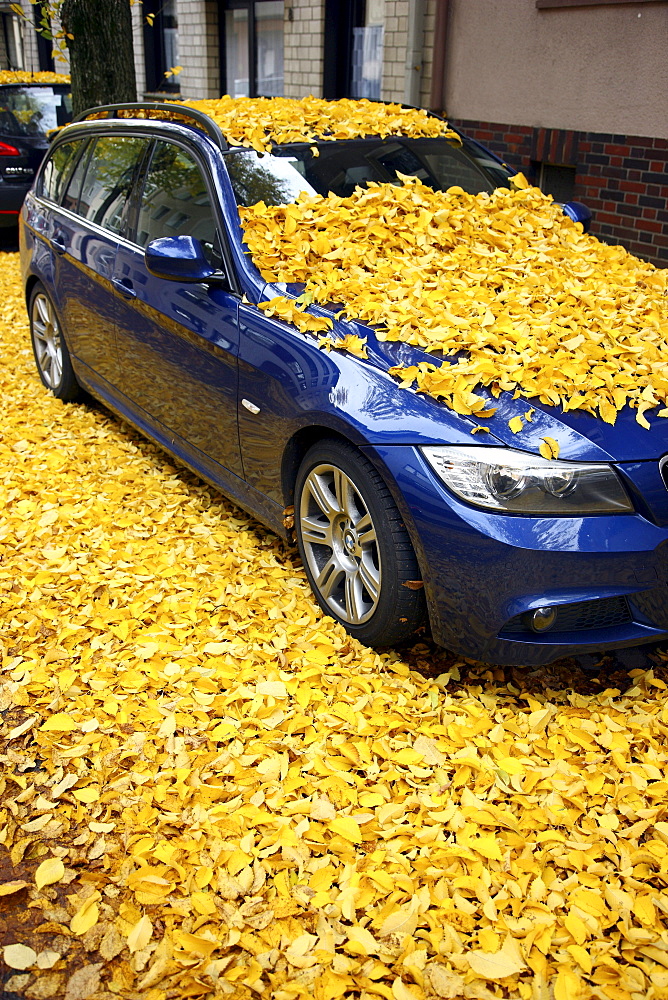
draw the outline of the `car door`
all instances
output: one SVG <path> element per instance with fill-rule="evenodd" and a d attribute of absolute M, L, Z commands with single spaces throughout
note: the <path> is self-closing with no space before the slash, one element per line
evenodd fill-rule
<path fill-rule="evenodd" d="M 100 378 L 115 385 L 119 377 L 115 338 L 115 315 L 114 266 L 118 243 L 118 235 L 123 229 L 134 176 L 148 145 L 147 139 L 131 136 L 105 136 L 94 138 L 79 159 L 66 188 L 60 209 L 53 212 L 50 236 L 50 243 L 55 256 L 55 285 L 58 290 L 58 306 L 65 328 L 70 350 L 79 363 L 88 367 L 83 376 L 98 382 Z"/>
<path fill-rule="evenodd" d="M 204 166 L 192 150 L 175 141 L 156 140 L 144 178 L 133 239 L 120 241 L 112 279 L 117 290 L 117 340 L 121 369 L 120 390 L 166 429 L 173 445 L 197 450 L 192 457 L 199 466 L 205 457 L 241 476 L 236 408 L 239 298 L 224 280 L 206 284 L 167 280 L 150 274 L 145 264 L 144 249 L 150 241 L 161 237 L 187 235 L 199 239 L 214 266 L 222 264 L 222 229 L 218 221 L 214 195 Z"/>

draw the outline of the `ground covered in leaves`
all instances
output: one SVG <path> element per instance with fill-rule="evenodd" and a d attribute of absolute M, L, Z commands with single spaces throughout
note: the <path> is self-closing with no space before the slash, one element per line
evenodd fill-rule
<path fill-rule="evenodd" d="M 97 406 L 60 404 L 43 389 L 34 372 L 15 254 L 0 260 L 2 364 L 0 371 L 0 958 L 6 996 L 84 1000 L 248 997 L 385 1000 L 520 998 L 524 1000 L 665 1000 L 668 996 L 667 693 L 660 653 L 655 667 L 588 679 L 569 663 L 538 671 L 511 671 L 458 661 L 427 643 L 380 656 L 354 642 L 315 607 L 297 561 L 276 539 Z"/>

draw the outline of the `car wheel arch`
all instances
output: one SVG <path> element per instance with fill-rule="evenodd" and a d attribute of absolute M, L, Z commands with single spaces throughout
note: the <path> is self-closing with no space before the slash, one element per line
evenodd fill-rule
<path fill-rule="evenodd" d="M 344 434 L 325 425 L 310 425 L 295 432 L 284 448 L 282 461 L 281 480 L 284 505 L 286 512 L 294 505 L 297 475 L 303 459 L 309 450 L 314 446 L 328 440 L 343 442 L 361 450 L 359 442 Z M 410 537 L 423 577 L 427 563 L 421 542 L 407 504 L 396 483 L 383 462 L 378 461 L 377 457 L 367 450 L 363 452 L 372 463 L 392 496 L 397 507 L 402 516 L 407 531 Z M 432 614 L 432 601 L 431 588 L 425 580 L 425 593 L 430 619 Z"/>
<path fill-rule="evenodd" d="M 315 424 L 298 429 L 287 442 L 283 451 L 281 467 L 281 483 L 284 505 L 288 507 L 294 503 L 295 488 L 298 470 L 304 457 L 313 446 L 320 443 L 324 440 L 335 440 L 346 443 L 359 448 L 359 444 L 352 438 L 328 426 Z"/>
<path fill-rule="evenodd" d="M 39 283 L 43 283 L 38 275 L 32 273 L 27 279 L 25 285 L 25 295 L 26 307 L 28 308 L 30 303 L 34 287 Z"/>

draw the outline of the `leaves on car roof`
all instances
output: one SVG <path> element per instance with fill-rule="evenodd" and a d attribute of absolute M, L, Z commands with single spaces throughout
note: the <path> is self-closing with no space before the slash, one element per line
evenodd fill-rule
<path fill-rule="evenodd" d="M 378 340 L 401 341 L 458 358 L 454 363 L 424 363 L 390 369 L 404 383 L 444 401 L 458 413 L 490 417 L 489 402 L 478 393 L 482 385 L 496 396 L 504 390 L 569 410 L 584 409 L 612 424 L 625 405 L 636 407 L 638 423 L 649 428 L 645 412 L 659 408 L 657 416 L 668 417 L 668 272 L 637 258 L 620 246 L 607 246 L 586 233 L 546 196 L 519 178 L 515 190 L 500 188 L 491 193 L 467 194 L 459 186 L 436 192 L 415 178 L 403 176 L 401 185 L 371 183 L 346 198 L 301 193 L 295 203 L 271 206 L 262 202 L 240 210 L 247 243 L 257 268 L 268 282 L 303 282 L 309 303 L 341 302 L 346 317 L 375 327 Z M 275 314 L 295 308 L 291 300 L 275 298 L 260 307 Z"/>
<path fill-rule="evenodd" d="M 70 76 L 66 74 L 61 74 L 48 71 L 39 71 L 34 73 L 26 71 L 8 70 L 0 70 L 0 84 L 27 84 L 31 83 L 46 84 L 65 84 L 70 83 Z"/>
<path fill-rule="evenodd" d="M 442 120 L 421 109 L 405 108 L 398 104 L 376 102 L 365 99 L 345 99 L 331 101 L 311 96 L 299 99 L 277 97 L 235 98 L 225 95 L 218 99 L 178 102 L 208 114 L 218 125 L 230 144 L 251 147 L 261 152 L 269 152 L 274 144 L 350 139 L 367 136 L 401 135 L 415 137 L 448 136 L 459 141 L 457 134 Z"/>

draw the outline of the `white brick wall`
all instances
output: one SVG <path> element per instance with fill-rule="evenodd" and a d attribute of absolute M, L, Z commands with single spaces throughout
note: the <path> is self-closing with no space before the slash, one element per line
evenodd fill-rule
<path fill-rule="evenodd" d="M 385 0 L 385 18 L 383 72 L 381 95 L 383 100 L 403 103 L 404 97 L 406 50 L 408 31 L 408 20 L 410 0 Z"/>
<path fill-rule="evenodd" d="M 221 91 L 219 59 L 218 4 L 215 0 L 177 0 L 179 28 L 179 62 L 184 67 L 178 78 L 183 98 L 217 97 Z M 285 95 L 298 98 L 311 94 L 322 96 L 324 46 L 324 0 L 286 0 L 284 25 Z M 383 100 L 404 101 L 409 13 L 413 0 L 384 0 L 384 40 L 383 71 L 381 95 Z M 425 0 L 423 57 L 420 86 L 420 104 L 427 107 L 430 95 L 436 0 Z M 143 32 L 143 12 L 140 2 L 132 5 L 133 34 L 138 95 L 142 97 L 145 91 Z M 34 32 L 27 23 L 23 31 L 26 68 L 38 68 L 37 51 Z M 34 14 L 34 8 L 29 0 L 19 0 L 30 19 Z M 57 69 L 65 73 L 68 67 L 66 59 L 57 58 Z"/>
<path fill-rule="evenodd" d="M 322 95 L 324 40 L 324 0 L 286 0 L 284 28 L 284 95 L 288 97 L 299 98 L 312 94 L 317 97 Z"/>
<path fill-rule="evenodd" d="M 177 0 L 179 40 L 179 63 L 184 67 L 179 77 L 181 96 L 187 99 L 215 98 L 220 95 L 219 39 L 218 26 L 218 6 L 215 0 Z"/>
<path fill-rule="evenodd" d="M 426 0 L 425 6 L 422 75 L 420 94 L 420 105 L 428 108 L 430 100 L 432 73 L 434 38 L 435 17 L 436 13 L 436 0 Z"/>
<path fill-rule="evenodd" d="M 134 3 L 131 8 L 135 70 L 138 99 L 142 99 L 144 92 L 146 88 L 144 54 L 143 33 L 143 25 L 144 19 L 142 5 L 139 3 Z"/>

